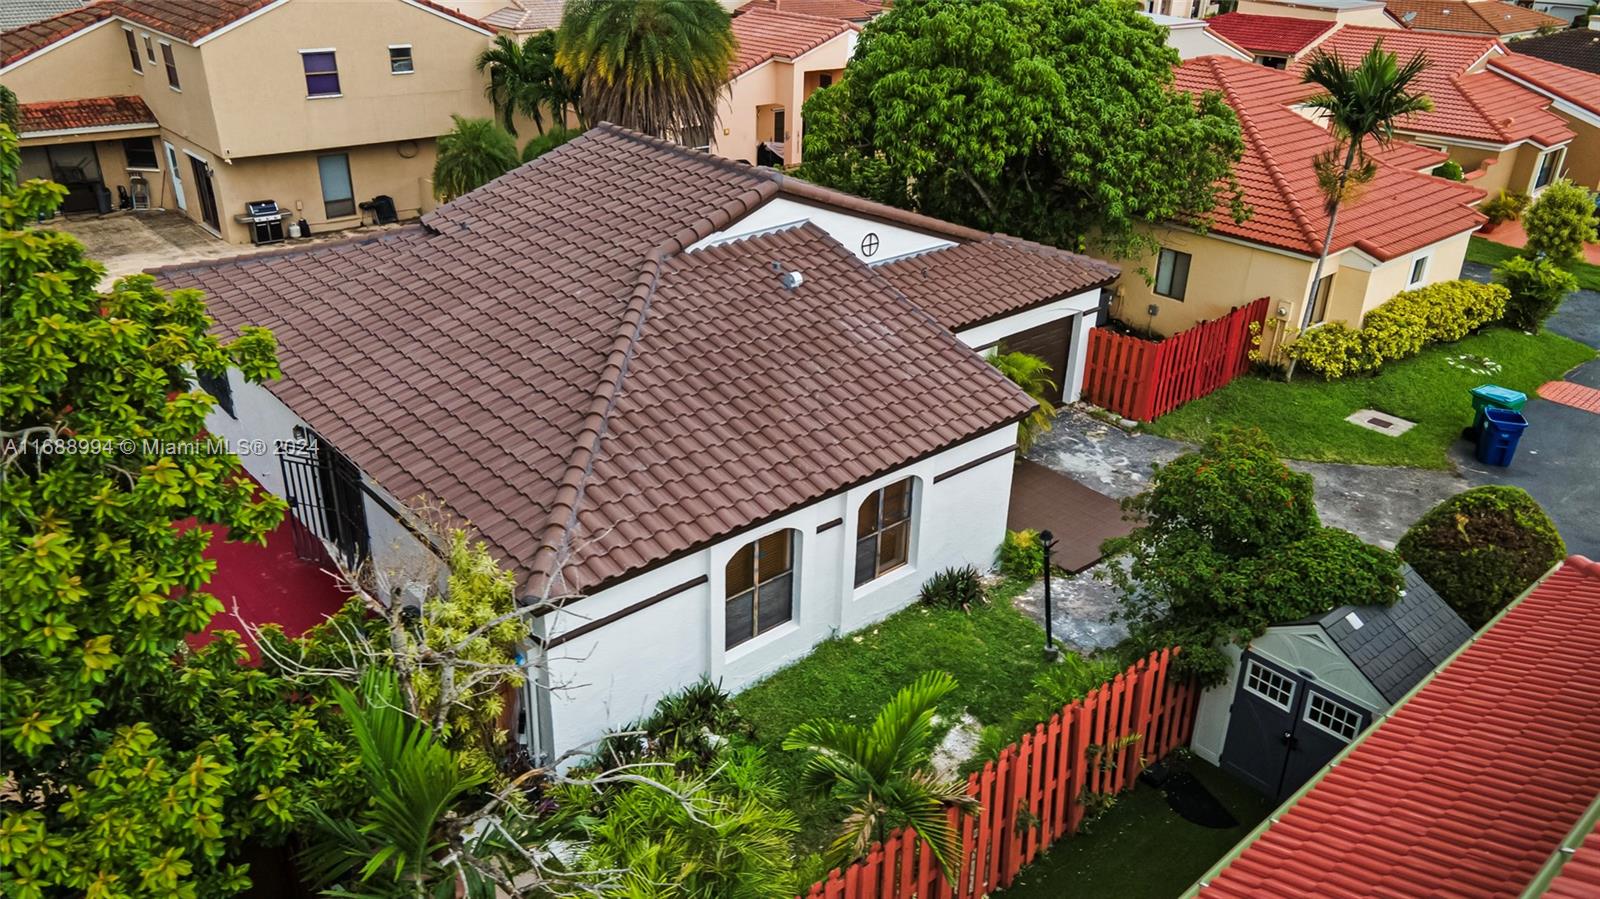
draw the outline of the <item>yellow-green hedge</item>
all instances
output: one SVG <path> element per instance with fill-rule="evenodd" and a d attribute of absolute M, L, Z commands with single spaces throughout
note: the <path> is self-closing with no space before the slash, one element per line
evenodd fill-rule
<path fill-rule="evenodd" d="M 1288 355 L 1332 380 L 1351 374 L 1376 370 L 1386 362 L 1413 356 L 1429 344 L 1455 341 L 1504 316 L 1510 292 L 1502 286 L 1456 279 L 1400 293 L 1367 314 L 1359 331 L 1336 321 L 1308 331 L 1286 348 Z"/>

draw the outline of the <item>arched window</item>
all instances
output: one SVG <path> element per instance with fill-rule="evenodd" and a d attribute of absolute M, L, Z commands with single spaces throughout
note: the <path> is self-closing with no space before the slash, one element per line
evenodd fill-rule
<path fill-rule="evenodd" d="M 734 554 L 726 566 L 725 591 L 725 647 L 731 648 L 791 619 L 793 611 L 793 585 L 794 530 L 782 530 L 747 544 Z"/>
<path fill-rule="evenodd" d="M 911 536 L 911 511 L 914 479 L 908 478 L 875 491 L 864 500 L 858 511 L 857 541 L 855 571 L 855 586 L 859 587 L 907 563 Z"/>

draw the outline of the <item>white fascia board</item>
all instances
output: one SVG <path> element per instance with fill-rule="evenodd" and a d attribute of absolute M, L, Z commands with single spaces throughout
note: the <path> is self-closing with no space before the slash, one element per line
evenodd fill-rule
<path fill-rule="evenodd" d="M 148 122 L 66 129 L 61 129 L 25 132 L 18 135 L 19 139 L 24 140 L 42 138 L 74 136 L 138 130 L 147 130 L 160 128 L 157 122 Z"/>

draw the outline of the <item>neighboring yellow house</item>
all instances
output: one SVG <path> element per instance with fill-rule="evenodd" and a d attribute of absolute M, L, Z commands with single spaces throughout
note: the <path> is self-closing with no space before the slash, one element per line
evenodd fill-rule
<path fill-rule="evenodd" d="M 1232 221 L 1226 201 L 1220 203 L 1208 233 L 1175 225 L 1152 228 L 1148 233 L 1161 247 L 1156 253 L 1122 263 L 1126 269 L 1142 268 L 1150 278 L 1124 278 L 1114 309 L 1120 320 L 1166 337 L 1265 295 L 1273 300 L 1263 347 L 1269 353 L 1304 328 L 1332 320 L 1359 326 L 1364 314 L 1402 290 L 1458 277 L 1471 233 L 1485 221 L 1472 205 L 1483 197 L 1479 190 L 1424 173 L 1443 160 L 1440 154 L 1400 142 L 1379 154 L 1378 174 L 1362 196 L 1341 206 L 1329 258 L 1313 295 L 1312 277 L 1328 221 L 1313 166 L 1313 158 L 1331 144 L 1327 130 L 1292 107 L 1307 94 L 1303 83 L 1281 71 L 1218 55 L 1188 61 L 1176 70 L 1177 86 L 1192 93 L 1220 91 L 1240 119 L 1246 147 L 1235 172 L 1252 214 L 1243 224 Z"/>
<path fill-rule="evenodd" d="M 1489 70 L 1547 98 L 1551 104 L 1548 110 L 1565 122 L 1575 135 L 1563 160 L 1564 173 L 1575 182 L 1592 190 L 1600 190 L 1600 75 L 1520 53 L 1510 53 L 1493 57 L 1489 62 Z"/>
<path fill-rule="evenodd" d="M 179 210 L 228 242 L 251 242 L 254 229 L 236 220 L 250 201 L 275 200 L 291 222 L 303 219 L 314 232 L 352 227 L 375 217 L 361 205 L 387 195 L 403 219 L 431 208 L 435 138 L 452 128 L 451 114 L 491 115 L 474 59 L 493 37 L 491 31 L 461 12 L 424 0 L 207 0 L 106 0 L 0 35 L 0 77 L 22 101 L 23 172 L 62 182 L 70 188 L 69 212 L 119 204 L 119 189 L 156 207 Z"/>
<path fill-rule="evenodd" d="M 854 50 L 860 26 L 849 21 L 752 6 L 741 9 L 731 20 L 738 47 L 726 91 L 720 100 L 718 120 L 709 143 L 710 151 L 720 156 L 762 165 L 799 165 L 803 130 L 803 104 L 814 91 L 839 79 Z"/>

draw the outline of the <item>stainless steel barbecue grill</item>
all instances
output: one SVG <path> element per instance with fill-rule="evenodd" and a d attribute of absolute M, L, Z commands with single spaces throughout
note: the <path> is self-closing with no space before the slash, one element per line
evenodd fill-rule
<path fill-rule="evenodd" d="M 261 245 L 282 242 L 285 238 L 284 221 L 291 213 L 281 209 L 275 200 L 247 201 L 245 214 L 234 216 L 237 223 L 250 225 L 252 244 Z"/>

